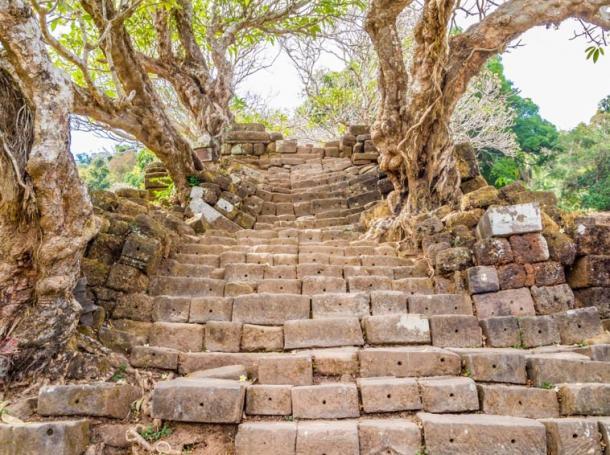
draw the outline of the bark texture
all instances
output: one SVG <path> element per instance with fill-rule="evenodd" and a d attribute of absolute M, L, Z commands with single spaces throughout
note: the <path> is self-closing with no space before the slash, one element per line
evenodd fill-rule
<path fill-rule="evenodd" d="M 455 161 L 449 127 L 451 116 L 460 98 L 465 92 L 471 79 L 479 72 L 489 57 L 501 52 L 517 37 L 532 27 L 545 24 L 557 24 L 572 16 L 602 26 L 610 26 L 601 9 L 610 4 L 610 0 L 555 0 L 551 1 L 511 0 L 502 4 L 493 12 L 461 34 L 449 38 L 449 27 L 457 4 L 456 0 L 426 0 L 414 34 L 415 44 L 412 64 L 408 73 L 405 67 L 402 49 L 396 29 L 397 17 L 413 0 L 372 0 L 367 15 L 366 27 L 380 60 L 379 85 L 381 92 L 381 104 L 372 131 L 373 139 L 382 153 L 381 168 L 387 172 L 394 185 L 395 191 L 388 202 L 395 215 L 400 212 L 414 214 L 427 211 L 444 204 L 455 204 L 460 196 L 460 180 Z"/>
<path fill-rule="evenodd" d="M 74 333 L 80 314 L 80 306 L 71 294 L 80 275 L 80 261 L 87 243 L 97 231 L 90 200 L 80 180 L 70 150 L 69 111 L 72 105 L 72 92 L 66 79 L 53 66 L 45 48 L 38 25 L 29 6 L 21 0 L 0 0 L 0 41 L 5 51 L 2 78 L 1 106 L 13 106 L 3 113 L 0 162 L 0 294 L 2 316 L 0 330 L 0 377 L 19 376 L 44 368 L 56 353 L 60 351 Z"/>

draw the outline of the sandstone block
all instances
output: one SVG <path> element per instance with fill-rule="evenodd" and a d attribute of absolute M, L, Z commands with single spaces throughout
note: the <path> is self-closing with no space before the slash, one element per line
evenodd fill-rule
<path fill-rule="evenodd" d="M 93 383 L 91 384 L 43 386 L 39 391 L 38 400 L 38 414 L 44 416 L 72 416 L 76 415 L 104 417 L 123 419 L 127 417 L 132 402 L 140 398 L 141 392 L 138 388 L 125 384 L 103 383 Z"/>
<path fill-rule="evenodd" d="M 498 192 L 496 188 L 488 185 L 466 194 L 462 196 L 461 200 L 460 209 L 463 211 L 479 208 L 486 208 L 498 201 Z"/>
<path fill-rule="evenodd" d="M 519 326 L 519 330 L 521 341 L 521 345 L 526 348 L 556 344 L 560 343 L 560 335 L 556 320 L 549 316 L 532 316 L 530 317 L 522 317 L 518 318 Z"/>
<path fill-rule="evenodd" d="M 207 351 L 218 352 L 239 352 L 240 348 L 241 334 L 242 324 L 238 322 L 220 321 L 208 321 L 205 325 L 205 347 Z"/>
<path fill-rule="evenodd" d="M 527 380 L 525 356 L 519 352 L 508 350 L 480 350 L 482 351 L 464 352 L 462 356 L 464 367 L 475 381 L 489 382 L 494 382 L 520 384 L 525 384 Z"/>
<path fill-rule="evenodd" d="M 291 390 L 292 386 L 288 385 L 252 385 L 247 387 L 246 402 L 246 413 L 250 415 L 267 415 L 286 416 L 292 414 Z"/>
<path fill-rule="evenodd" d="M 478 387 L 482 411 L 487 414 L 498 415 L 508 415 L 516 417 L 535 418 L 559 417 L 559 405 L 556 391 L 532 387 L 504 385 L 479 384 Z"/>
<path fill-rule="evenodd" d="M 138 368 L 155 368 L 172 370 L 176 370 L 178 365 L 178 351 L 170 348 L 141 346 L 134 346 L 131 351 L 130 362 L 131 365 Z"/>
<path fill-rule="evenodd" d="M 497 271 L 501 290 L 513 289 L 517 289 L 533 285 L 533 276 L 528 276 L 525 265 L 514 263 L 510 263 L 504 265 L 498 266 Z"/>
<path fill-rule="evenodd" d="M 301 455 L 321 454 L 332 455 L 360 455 L 358 432 L 358 425 L 357 421 L 315 421 L 313 422 L 299 422 L 297 433 L 296 454 Z"/>
<path fill-rule="evenodd" d="M 427 412 L 441 413 L 479 411 L 479 401 L 476 384 L 471 378 L 460 377 L 456 378 L 446 377 L 433 378 L 426 379 L 419 379 L 419 383 L 423 405 L 423 409 Z"/>
<path fill-rule="evenodd" d="M 179 351 L 188 352 L 198 352 L 203 349 L 204 331 L 204 326 L 197 324 L 157 322 L 153 324 L 150 335 L 150 342 L 151 346 L 171 348 Z"/>
<path fill-rule="evenodd" d="M 529 289 L 525 288 L 510 290 L 505 290 L 493 293 L 474 295 L 473 300 L 479 320 L 498 316 L 524 316 L 535 315 L 534 303 L 530 293 Z"/>
<path fill-rule="evenodd" d="M 410 315 L 404 314 L 400 315 L 370 316 L 365 317 L 363 321 L 366 333 L 367 342 L 371 344 L 409 344 L 430 343 L 430 332 L 427 318 L 423 318 L 419 315 Z"/>
<path fill-rule="evenodd" d="M 477 347 L 482 346 L 482 332 L 476 317 L 472 316 L 458 315 L 436 315 L 430 317 L 430 328 L 432 336 L 432 342 L 434 346 L 445 347 Z"/>
<path fill-rule="evenodd" d="M 156 296 L 152 302 L 152 310 L 151 315 L 153 320 L 159 322 L 172 322 L 185 323 L 189 321 L 189 317 L 191 301 L 189 297 Z M 136 307 L 133 311 L 137 311 Z M 149 300 L 151 298 L 147 296 Z"/>
<path fill-rule="evenodd" d="M 533 286 L 531 289 L 532 296 L 534 300 L 536 314 L 547 315 L 566 311 L 575 307 L 575 300 L 574 295 L 570 287 L 566 283 L 554 286 L 541 286 L 543 287 Z"/>
<path fill-rule="evenodd" d="M 606 319 L 610 319 L 610 288 L 595 287 L 591 288 L 581 289 L 575 291 L 576 307 L 583 307 L 592 306 L 597 308 L 601 318 Z"/>
<path fill-rule="evenodd" d="M 469 297 L 461 294 L 434 294 L 432 295 L 414 295 L 408 296 L 408 301 L 409 313 L 421 314 L 426 316 L 459 314 L 464 315 L 472 315 L 472 304 Z"/>
<path fill-rule="evenodd" d="M 4 455 L 45 454 L 83 454 L 89 444 L 89 423 L 85 420 L 74 420 L 72 421 L 38 422 L 32 422 L 16 424 L 6 424 L 0 425 L 0 452 Z"/>
<path fill-rule="evenodd" d="M 220 379 L 239 380 L 243 377 L 247 377 L 247 369 L 242 365 L 229 365 L 221 367 L 195 371 L 188 374 L 185 378 L 196 379 L 202 379 L 207 378 Z"/>
<path fill-rule="evenodd" d="M 215 379 L 176 379 L 169 381 L 165 381 L 157 383 L 152 395 L 152 409 L 151 414 L 152 418 L 187 422 L 210 423 L 239 423 L 242 416 L 246 387 L 245 383 L 238 381 Z"/>
<path fill-rule="evenodd" d="M 232 317 L 233 299 L 226 297 L 196 297 L 191 300 L 189 316 L 189 322 L 194 323 L 203 323 L 209 321 L 230 321 Z"/>
<path fill-rule="evenodd" d="M 521 340 L 519 334 L 518 319 L 512 316 L 505 316 L 503 317 L 496 317 L 480 320 L 480 323 L 485 339 L 486 346 L 498 348 L 515 346 L 520 344 Z"/>
<path fill-rule="evenodd" d="M 561 415 L 567 416 L 576 415 L 603 416 L 610 415 L 610 384 L 604 383 L 580 383 L 576 384 L 563 384 L 559 386 L 559 393 L 561 409 Z"/>
<path fill-rule="evenodd" d="M 313 369 L 311 356 L 306 354 L 294 354 L 292 355 L 278 355 L 262 357 L 259 361 L 258 368 L 258 384 L 264 384 L 289 385 L 308 385 L 312 384 Z"/>
<path fill-rule="evenodd" d="M 421 448 L 421 437 L 419 428 L 412 422 L 394 419 L 376 419 L 374 420 L 360 420 L 358 424 L 359 432 L 360 454 L 367 455 L 375 455 L 383 452 L 403 454 L 416 454 Z"/>
<path fill-rule="evenodd" d="M 359 292 L 369 292 L 373 290 L 392 290 L 392 279 L 384 276 L 356 276 L 348 278 L 348 288 L 350 293 Z"/>
<path fill-rule="evenodd" d="M 555 314 L 554 318 L 557 323 L 562 344 L 575 344 L 580 343 L 587 339 L 600 335 L 603 331 L 597 308 L 593 307 L 569 310 L 565 312 Z"/>
<path fill-rule="evenodd" d="M 241 349 L 245 351 L 282 351 L 284 344 L 283 327 L 260 326 L 256 325 L 244 324 L 242 330 Z"/>
<path fill-rule="evenodd" d="M 398 314 L 402 314 L 407 312 L 407 294 L 399 291 L 371 291 L 370 295 L 372 315 Z"/>
<path fill-rule="evenodd" d="M 434 294 L 434 289 L 432 281 L 428 278 L 406 278 L 404 279 L 394 280 L 392 284 L 393 286 L 393 290 L 413 295 L 429 295 Z"/>
<path fill-rule="evenodd" d="M 364 378 L 358 379 L 358 385 L 362 399 L 364 413 L 386 412 L 394 412 L 421 409 L 421 401 L 417 382 L 411 378 L 404 378 L 382 377 L 380 378 Z"/>
<path fill-rule="evenodd" d="M 312 315 L 314 319 L 327 318 L 348 317 L 352 316 L 361 317 L 366 316 L 370 314 L 369 298 L 367 294 L 363 293 L 348 294 L 336 293 L 312 295 Z"/>
<path fill-rule="evenodd" d="M 430 455 L 476 454 L 481 455 L 493 455 L 501 453 L 505 455 L 520 455 L 524 454 L 537 455 L 546 455 L 546 435 L 544 425 L 534 420 L 514 417 L 473 414 L 450 415 L 421 413 L 417 415 L 422 422 L 426 448 Z"/>
<path fill-rule="evenodd" d="M 528 276 L 528 279 L 538 286 L 551 286 L 565 283 L 565 274 L 563 265 L 557 262 L 545 262 L 525 265 L 525 268 L 528 275 L 531 275 L 531 280 Z"/>
<path fill-rule="evenodd" d="M 570 353 L 558 353 L 554 354 L 538 354 L 527 356 L 527 366 L 528 376 L 536 386 L 542 386 L 543 384 L 578 383 L 591 383 L 595 382 L 606 383 L 610 382 L 610 364 L 604 362 L 592 361 L 587 357 L 582 355 Z"/>
<path fill-rule="evenodd" d="M 358 391 L 355 384 L 341 383 L 328 383 L 319 385 L 293 387 L 291 391 L 292 395 L 293 416 L 296 418 L 311 419 L 338 418 L 346 418 L 359 417 L 359 410 Z"/>
<path fill-rule="evenodd" d="M 286 321 L 284 325 L 284 349 L 291 349 L 313 347 L 327 347 L 357 345 L 364 345 L 364 340 L 360 324 L 358 318 L 329 318 L 327 319 L 306 319 Z"/>
<path fill-rule="evenodd" d="M 548 418 L 539 421 L 546 426 L 548 452 L 550 455 L 573 454 L 582 454 L 601 455 L 601 450 L 599 434 L 596 421 L 574 418 Z"/>
<path fill-rule="evenodd" d="M 316 277 L 309 276 L 302 279 L 302 293 L 305 295 L 310 295 L 326 293 L 342 293 L 346 292 L 346 283 L 343 278 L 327 277 L 316 276 Z"/>
<path fill-rule="evenodd" d="M 249 455 L 254 454 L 277 455 L 294 455 L 296 447 L 297 426 L 297 422 L 247 422 L 239 425 L 235 440 L 235 445 L 236 455 Z"/>
<path fill-rule="evenodd" d="M 357 375 L 358 371 L 358 348 L 346 347 L 346 348 L 317 349 L 312 351 L 313 363 L 313 367 L 315 372 L 320 375 L 325 376 Z"/>
<path fill-rule="evenodd" d="M 473 265 L 471 250 L 465 247 L 457 247 L 455 248 L 451 248 L 445 249 L 437 253 L 435 263 L 437 273 L 446 274 L 465 269 Z"/>
<path fill-rule="evenodd" d="M 233 304 L 233 320 L 250 324 L 275 325 L 280 325 L 289 320 L 308 319 L 310 311 L 310 298 L 304 295 L 278 294 L 253 294 L 249 295 L 242 295 L 235 297 Z"/>
<path fill-rule="evenodd" d="M 360 377 L 377 377 L 384 376 L 407 377 L 452 375 L 459 375 L 461 368 L 461 363 L 459 355 L 436 347 L 400 347 L 396 348 L 367 348 L 359 351 L 360 371 Z"/>
<path fill-rule="evenodd" d="M 496 206 L 488 208 L 477 226 L 477 231 L 481 238 L 494 237 L 504 237 L 516 234 L 523 234 L 542 231 L 542 221 L 539 203 L 527 203 L 508 206 Z"/>

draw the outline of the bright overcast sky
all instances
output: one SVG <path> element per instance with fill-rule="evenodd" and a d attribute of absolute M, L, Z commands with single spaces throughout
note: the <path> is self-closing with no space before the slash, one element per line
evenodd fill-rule
<path fill-rule="evenodd" d="M 576 25 L 572 22 L 565 22 L 558 30 L 539 27 L 531 30 L 521 37 L 524 46 L 513 49 L 503 56 L 506 76 L 521 90 L 523 96 L 532 98 L 540 107 L 541 115 L 555 124 L 561 129 L 570 129 L 582 122 L 587 122 L 596 111 L 597 104 L 601 99 L 610 94 L 610 51 L 595 64 L 585 59 L 584 49 L 588 46 L 584 40 L 569 40 Z M 301 102 L 301 83 L 289 59 L 281 55 L 271 67 L 253 76 L 242 85 L 241 90 L 258 94 L 266 98 L 272 107 L 284 109 L 293 109 Z M 113 142 L 103 140 L 86 133 L 74 132 L 72 139 L 72 151 L 76 153 L 101 151 L 105 147 L 111 147 Z M 328 61 L 324 65 L 333 69 L 333 61 Z"/>

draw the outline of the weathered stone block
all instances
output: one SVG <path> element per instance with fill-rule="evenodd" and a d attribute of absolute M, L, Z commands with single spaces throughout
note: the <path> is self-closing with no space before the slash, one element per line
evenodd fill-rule
<path fill-rule="evenodd" d="M 149 278 L 141 271 L 137 268 L 121 263 L 116 263 L 112 265 L 108 278 L 106 282 L 106 286 L 112 289 L 129 293 L 134 293 L 143 292 L 147 290 L 149 283 Z"/>
<path fill-rule="evenodd" d="M 596 255 L 589 255 L 577 259 L 569 274 L 568 281 L 572 288 L 597 287 L 610 287 L 610 255 L 606 256 Z"/>
<path fill-rule="evenodd" d="M 485 186 L 463 195 L 461 199 L 460 209 L 463 211 L 479 208 L 486 208 L 493 204 L 498 202 L 498 192 L 496 188 L 492 186 Z"/>
<path fill-rule="evenodd" d="M 365 455 L 373 455 L 381 453 L 386 450 L 388 453 L 407 454 L 416 454 L 421 448 L 421 438 L 420 431 L 415 423 L 403 420 L 391 419 L 384 419 L 366 420 L 359 420 L 358 426 L 359 430 L 360 454 Z"/>
<path fill-rule="evenodd" d="M 477 241 L 474 245 L 473 250 L 476 262 L 479 265 L 499 265 L 509 263 L 515 259 L 509 241 L 503 238 L 487 238 Z"/>
<path fill-rule="evenodd" d="M 604 213 L 597 213 L 589 215 L 578 217 L 575 221 L 574 238 L 577 245 L 577 250 L 579 255 L 594 255 L 607 254 L 610 249 L 610 218 Z"/>
<path fill-rule="evenodd" d="M 187 297 L 156 296 L 152 302 L 153 307 L 152 312 L 152 319 L 157 322 L 179 322 L 184 323 L 189 321 L 191 298 Z M 137 312 L 137 307 L 132 310 Z M 151 297 L 146 296 L 148 300 Z M 141 308 L 141 304 L 137 306 Z"/>
<path fill-rule="evenodd" d="M 157 322 L 153 324 L 150 335 L 150 344 L 153 346 L 170 348 L 185 352 L 198 352 L 203 349 L 204 331 L 204 327 L 197 324 L 171 323 Z"/>
<path fill-rule="evenodd" d="M 195 371 L 187 375 L 186 378 L 197 379 L 202 379 L 207 378 L 218 379 L 239 380 L 248 375 L 246 368 L 242 365 L 228 365 L 221 367 L 213 368 Z"/>
<path fill-rule="evenodd" d="M 498 276 L 495 267 L 487 266 L 480 266 L 476 267 L 472 267 L 467 270 L 467 278 L 468 288 L 471 294 L 475 294 L 498 291 L 500 288 Z"/>
<path fill-rule="evenodd" d="M 282 351 L 284 344 L 283 327 L 277 327 L 263 326 L 244 324 L 242 330 L 241 349 L 245 351 Z"/>
<path fill-rule="evenodd" d="M 516 417 L 537 418 L 559 417 L 559 405 L 556 391 L 532 387 L 505 385 L 478 384 L 478 386 L 481 408 L 485 414 L 502 415 L 508 415 Z"/>
<path fill-rule="evenodd" d="M 247 422 L 239 425 L 235 440 L 235 445 L 236 455 L 249 455 L 254 454 L 277 455 L 294 455 L 296 446 L 297 426 L 297 422 Z"/>
<path fill-rule="evenodd" d="M 284 349 L 291 349 L 313 347 L 327 347 L 357 345 L 364 345 L 364 340 L 360 324 L 358 318 L 330 318 L 328 319 L 310 319 L 292 320 L 284 322 Z"/>
<path fill-rule="evenodd" d="M 450 378 L 440 377 L 438 378 L 420 379 L 419 382 L 423 405 L 423 409 L 428 412 L 441 413 L 479 411 L 479 401 L 476 384 L 471 378 Z"/>
<path fill-rule="evenodd" d="M 196 297 L 191 300 L 189 315 L 189 322 L 194 323 L 203 323 L 209 321 L 227 321 L 231 320 L 232 315 L 233 299 L 225 297 Z"/>
<path fill-rule="evenodd" d="M 308 385 L 312 384 L 313 369 L 311 356 L 306 354 L 294 354 L 292 355 L 280 355 L 268 356 L 260 358 L 258 365 L 258 384 L 264 384 L 291 385 Z"/>
<path fill-rule="evenodd" d="M 595 288 L 580 289 L 575 291 L 576 307 L 585 307 L 592 306 L 597 308 L 601 318 L 606 319 L 610 319 L 610 288 L 593 287 Z"/>
<path fill-rule="evenodd" d="M 370 295 L 371 303 L 371 308 L 373 315 L 396 314 L 407 313 L 407 294 L 397 291 L 371 291 Z"/>
<path fill-rule="evenodd" d="M 434 346 L 445 347 L 477 347 L 482 346 L 482 332 L 477 318 L 473 316 L 457 315 L 436 315 L 430 317 L 430 326 L 432 337 L 432 342 Z"/>
<path fill-rule="evenodd" d="M 518 318 L 519 326 L 519 331 L 521 342 L 521 346 L 527 348 L 557 344 L 560 342 L 560 334 L 555 320 L 549 316 L 532 316 L 530 317 L 522 317 Z"/>
<path fill-rule="evenodd" d="M 459 375 L 461 368 L 461 363 L 459 355 L 436 347 L 401 347 L 397 348 L 367 348 L 359 351 L 360 371 L 360 377 L 377 377 L 384 376 L 407 377 L 452 375 Z"/>
<path fill-rule="evenodd" d="M 542 231 L 542 222 L 539 203 L 527 203 L 508 206 L 495 206 L 488 209 L 478 224 L 477 231 L 481 238 L 494 237 L 504 237 L 516 234 L 522 234 Z"/>
<path fill-rule="evenodd" d="M 448 415 L 419 413 L 418 418 L 422 421 L 427 452 L 431 455 L 473 454 L 490 455 L 502 453 L 504 455 L 521 455 L 526 453 L 532 455 L 546 455 L 546 438 L 545 427 L 540 423 L 534 420 L 515 417 L 499 416 L 493 416 L 474 414 Z"/>
<path fill-rule="evenodd" d="M 528 376 L 536 386 L 541 386 L 545 384 L 578 383 L 610 382 L 610 364 L 604 362 L 592 361 L 587 357 L 583 355 L 571 353 L 558 353 L 554 354 L 538 354 L 527 356 L 527 366 Z"/>
<path fill-rule="evenodd" d="M 539 233 L 532 233 L 534 234 L 514 235 L 509 238 L 514 257 L 515 262 L 520 263 L 531 263 L 545 261 L 549 259 L 549 252 L 547 243 L 544 237 Z"/>
<path fill-rule="evenodd" d="M 504 265 L 498 266 L 497 271 L 499 279 L 500 287 L 502 290 L 523 288 L 524 287 L 533 285 L 533 277 L 529 276 L 524 265 L 515 263 L 510 263 Z"/>
<path fill-rule="evenodd" d="M 360 455 L 358 432 L 358 423 L 355 421 L 327 421 L 299 422 L 297 433 L 296 454 L 301 455 L 321 454 L 332 455 Z"/>
<path fill-rule="evenodd" d="M 155 368 L 172 370 L 176 370 L 178 365 L 178 351 L 173 349 L 160 347 L 134 346 L 131 351 L 130 362 L 131 365 L 137 368 Z"/>
<path fill-rule="evenodd" d="M 313 367 L 316 374 L 324 376 L 358 375 L 358 349 L 349 347 L 347 348 L 316 349 L 312 351 L 313 363 Z"/>
<path fill-rule="evenodd" d="M 369 298 L 367 294 L 363 293 L 348 294 L 336 293 L 327 293 L 327 294 L 312 295 L 312 315 L 314 319 L 327 318 L 348 317 L 353 316 L 362 317 L 370 314 Z"/>
<path fill-rule="evenodd" d="M 601 455 L 601 450 L 599 434 L 597 426 L 597 422 L 589 420 L 573 418 L 550 418 L 539 420 L 546 427 L 548 453 L 551 455 L 572 454 L 582 454 Z"/>
<path fill-rule="evenodd" d="M 162 257 L 162 249 L 161 244 L 158 240 L 140 235 L 136 233 L 131 233 L 127 238 L 124 244 L 120 261 L 125 264 L 135 267 L 150 275 L 155 273 Z"/>
<path fill-rule="evenodd" d="M 565 275 L 563 265 L 557 262 L 552 262 L 545 262 L 525 265 L 526 273 L 528 274 L 528 281 L 538 286 L 551 286 L 565 283 Z M 532 279 L 529 279 L 530 275 Z"/>
<path fill-rule="evenodd" d="M 562 313 L 555 314 L 554 318 L 557 323 L 562 344 L 575 344 L 580 343 L 590 338 L 600 335 L 603 331 L 597 308 L 593 307 L 570 310 Z"/>
<path fill-rule="evenodd" d="M 536 314 L 547 315 L 566 311 L 575 307 L 575 300 L 574 295 L 570 287 L 566 283 L 554 286 L 541 286 L 543 287 L 533 286 L 531 289 L 531 293 L 534 300 Z"/>
<path fill-rule="evenodd" d="M 189 422 L 208 423 L 239 423 L 242 415 L 246 389 L 246 383 L 238 381 L 215 379 L 177 379 L 169 381 L 164 381 L 157 383 L 153 391 L 151 416 L 158 419 Z"/>
<path fill-rule="evenodd" d="M 359 417 L 359 410 L 358 391 L 355 384 L 341 383 L 327 383 L 319 385 L 293 387 L 291 391 L 292 395 L 293 417 L 298 418 L 308 419 L 341 418 Z"/>
<path fill-rule="evenodd" d="M 47 454 L 83 454 L 89 444 L 89 423 L 85 420 L 76 420 L 74 421 L 34 422 L 15 424 L 6 424 L 0 425 L 0 452 L 4 455 Z"/>
<path fill-rule="evenodd" d="M 515 346 L 520 344 L 519 328 L 517 318 L 510 316 L 504 316 L 502 317 L 496 317 L 480 320 L 480 324 L 485 338 L 485 346 L 498 348 Z"/>
<path fill-rule="evenodd" d="M 464 352 L 462 356 L 464 368 L 474 380 L 485 382 L 494 382 L 520 384 L 525 384 L 527 380 L 525 356 L 518 352 L 499 349 L 501 350 L 485 350 L 468 352 Z"/>
<path fill-rule="evenodd" d="M 288 385 L 252 385 L 247 388 L 246 403 L 246 413 L 250 415 L 276 415 L 284 416 L 292 414 L 291 390 L 292 386 Z"/>
<path fill-rule="evenodd" d="M 141 390 L 128 384 L 100 383 L 44 386 L 39 390 L 37 414 L 44 416 L 72 416 L 76 415 L 104 417 L 123 419 L 127 417 L 132 402 L 141 397 Z"/>
<path fill-rule="evenodd" d="M 578 383 L 573 384 L 563 384 L 559 386 L 559 391 L 561 414 L 565 416 L 576 415 L 603 416 L 610 415 L 610 384 L 606 383 Z"/>
<path fill-rule="evenodd" d="M 238 296 L 234 299 L 233 306 L 233 320 L 250 324 L 275 325 L 280 325 L 289 320 L 309 319 L 310 310 L 310 296 L 302 295 L 278 294 L 251 294 Z"/>
<path fill-rule="evenodd" d="M 241 333 L 242 324 L 238 322 L 220 321 L 208 321 L 205 325 L 205 347 L 207 351 L 218 352 L 239 352 L 240 349 Z"/>
<path fill-rule="evenodd" d="M 421 314 L 426 316 L 458 314 L 465 315 L 472 315 L 472 302 L 468 296 L 461 294 L 435 294 L 433 295 L 414 295 L 408 296 L 408 301 L 409 313 Z"/>
<path fill-rule="evenodd" d="M 370 316 L 364 317 L 363 322 L 368 344 L 423 344 L 430 343 L 430 330 L 428 320 L 418 315 L 406 314 L 400 315 L 392 315 Z"/>
<path fill-rule="evenodd" d="M 471 250 L 465 247 L 458 247 L 454 248 L 448 248 L 437 253 L 435 263 L 437 272 L 444 274 L 466 269 L 473 264 Z"/>
<path fill-rule="evenodd" d="M 400 378 L 382 377 L 380 378 L 362 378 L 357 381 L 362 399 L 363 410 L 367 413 L 388 412 L 395 412 L 421 409 L 422 406 L 417 382 L 411 378 Z"/>
<path fill-rule="evenodd" d="M 530 293 L 529 289 L 525 288 L 510 290 L 505 290 L 493 293 L 474 295 L 473 300 L 477 313 L 478 319 L 483 319 L 500 316 L 508 316 L 535 315 L 534 303 Z"/>

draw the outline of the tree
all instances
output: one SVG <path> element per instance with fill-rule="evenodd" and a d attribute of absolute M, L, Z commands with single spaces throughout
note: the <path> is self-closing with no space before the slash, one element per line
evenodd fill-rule
<path fill-rule="evenodd" d="M 93 159 L 89 165 L 84 170 L 81 176 L 84 182 L 90 190 L 104 190 L 110 188 L 111 184 L 109 177 L 110 175 L 110 171 L 107 158 L 98 157 Z"/>
<path fill-rule="evenodd" d="M 413 57 L 409 73 L 402 57 L 402 47 L 396 24 L 399 14 L 408 6 L 412 4 L 412 0 L 371 0 L 367 14 L 366 27 L 379 58 L 379 82 L 381 101 L 372 131 L 373 138 L 381 153 L 381 169 L 387 172 L 395 188 L 392 210 L 419 213 L 447 203 L 455 204 L 459 195 L 460 180 L 456 167 L 452 141 L 449 132 L 449 120 L 470 82 L 481 70 L 489 58 L 503 51 L 512 41 L 536 25 L 557 24 L 571 17 L 608 29 L 610 25 L 608 14 L 609 0 L 562 0 L 541 2 L 533 0 L 508 0 L 496 6 L 496 2 L 477 2 L 478 9 L 469 9 L 467 4 L 459 4 L 454 0 L 425 0 L 415 29 Z M 457 10 L 481 19 L 462 33 L 450 35 Z"/>
<path fill-rule="evenodd" d="M 61 65 L 70 71 L 76 96 L 74 112 L 114 129 L 122 130 L 135 138 L 155 153 L 168 169 L 182 198 L 188 193 L 188 177 L 203 166 L 194 154 L 185 131 L 194 129 L 197 140 L 207 133 L 216 146 L 224 127 L 233 120 L 229 105 L 236 83 L 266 65 L 260 51 L 278 35 L 293 33 L 315 33 L 324 23 L 337 15 L 347 0 L 180 0 L 173 2 L 158 2 L 150 0 L 122 0 L 119 5 L 103 0 L 77 0 L 41 1 L 33 0 L 45 38 L 57 54 Z M 184 113 L 194 120 L 190 126 L 180 128 L 175 117 L 184 117 Z"/>
<path fill-rule="evenodd" d="M 80 306 L 71 294 L 80 275 L 80 261 L 87 243 L 97 230 L 92 207 L 85 189 L 79 180 L 74 159 L 69 150 L 69 111 L 72 105 L 72 94 L 69 83 L 53 65 L 42 42 L 41 32 L 29 6 L 22 0 L 0 0 L 0 42 L 2 46 L 0 78 L 0 191 L 0 292 L 1 311 L 0 330 L 0 381 L 17 373 L 24 374 L 43 369 L 73 336 L 80 314 Z"/>
<path fill-rule="evenodd" d="M 603 99 L 599 102 L 598 107 L 598 111 L 604 113 L 609 113 L 610 111 L 610 94 Z"/>

